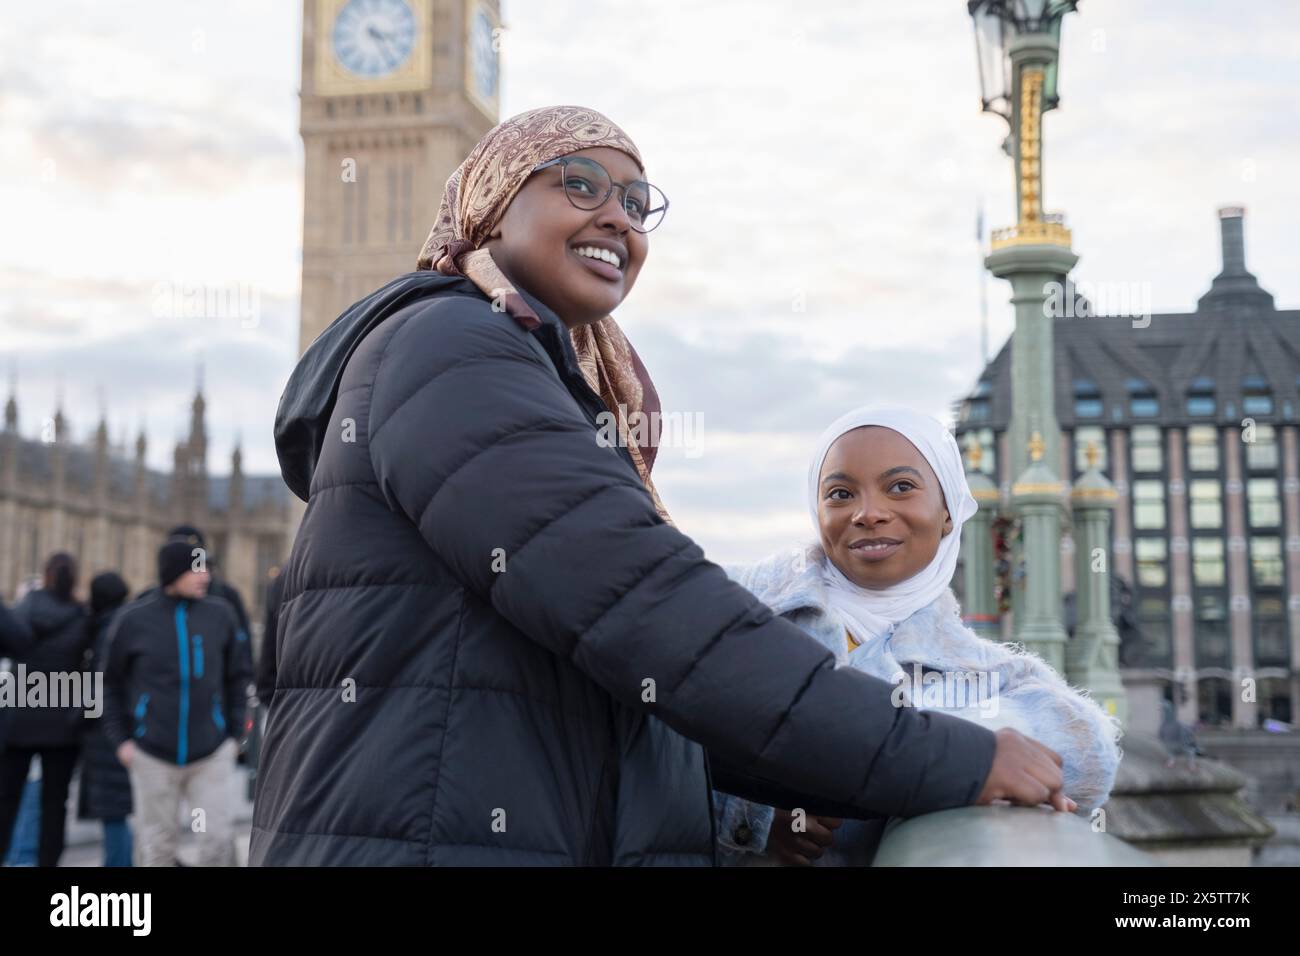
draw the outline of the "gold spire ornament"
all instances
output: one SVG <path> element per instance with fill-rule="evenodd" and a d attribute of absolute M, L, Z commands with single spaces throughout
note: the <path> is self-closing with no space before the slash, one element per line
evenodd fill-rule
<path fill-rule="evenodd" d="M 1020 121 L 1019 135 L 1016 140 L 1019 190 L 1018 222 L 1016 226 L 992 230 L 991 249 L 1024 244 L 1042 244 L 1069 247 L 1072 239 L 1070 230 L 1065 226 L 1061 214 L 1044 214 L 1042 208 L 1041 184 L 1042 180 L 1041 150 L 1042 134 L 1042 96 L 1045 74 L 1041 67 L 1026 67 L 1021 74 Z"/>
<path fill-rule="evenodd" d="M 1037 462 L 1042 459 L 1046 449 L 1046 445 L 1039 431 L 1035 430 L 1032 434 L 1027 446 L 1031 461 Z"/>

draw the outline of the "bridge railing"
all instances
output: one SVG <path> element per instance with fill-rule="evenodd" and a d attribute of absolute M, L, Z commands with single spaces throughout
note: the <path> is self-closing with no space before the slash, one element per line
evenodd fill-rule
<path fill-rule="evenodd" d="M 956 808 L 893 822 L 886 828 L 872 866 L 952 866 L 957 867 L 1006 866 L 1066 866 L 1139 867 L 1163 865 L 1154 857 L 1101 830 L 1086 816 L 1053 811 L 1047 808 L 997 805 Z"/>

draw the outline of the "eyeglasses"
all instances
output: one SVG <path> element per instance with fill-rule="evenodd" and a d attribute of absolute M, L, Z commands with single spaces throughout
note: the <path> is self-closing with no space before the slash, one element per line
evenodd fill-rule
<path fill-rule="evenodd" d="M 644 181 L 635 181 L 625 185 L 614 182 L 606 169 L 594 160 L 583 157 L 562 157 L 534 166 L 534 172 L 557 166 L 561 167 L 565 194 L 571 204 L 576 208 L 588 211 L 602 207 L 616 186 L 623 192 L 623 207 L 635 232 L 648 233 L 661 223 L 670 203 L 660 189 Z"/>

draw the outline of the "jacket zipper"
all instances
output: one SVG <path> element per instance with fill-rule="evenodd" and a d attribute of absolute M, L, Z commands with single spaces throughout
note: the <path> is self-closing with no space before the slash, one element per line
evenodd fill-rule
<path fill-rule="evenodd" d="M 718 867 L 717 852 L 717 838 L 715 814 L 713 803 L 713 797 L 714 789 L 711 782 L 711 769 L 708 749 L 702 747 L 703 760 L 705 772 L 706 788 L 706 805 L 708 809 L 708 814 L 710 834 L 710 854 L 712 866 Z"/>
<path fill-rule="evenodd" d="M 177 747 L 177 766 L 183 766 L 187 763 L 190 678 L 189 653 L 187 626 L 187 601 L 182 600 L 178 603 L 175 614 L 175 624 L 177 633 L 180 676 L 179 721 Z"/>
<path fill-rule="evenodd" d="M 137 724 L 135 731 L 135 736 L 139 738 L 143 737 L 145 730 L 145 719 L 149 697 L 149 693 L 143 693 L 139 699 L 136 708 L 135 713 Z"/>

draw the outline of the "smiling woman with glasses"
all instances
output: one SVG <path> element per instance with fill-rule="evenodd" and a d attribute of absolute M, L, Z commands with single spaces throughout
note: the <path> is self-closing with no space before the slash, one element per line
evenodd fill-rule
<path fill-rule="evenodd" d="M 310 346 L 291 376 L 276 419 L 277 449 L 286 483 L 309 504 L 282 578 L 275 684 L 258 781 L 250 855 L 252 865 L 709 865 L 715 861 L 710 787 L 774 804 L 845 816 L 935 810 L 997 795 L 1006 758 L 992 732 L 960 720 L 897 713 L 886 683 L 834 666 L 833 655 L 738 586 L 671 522 L 651 480 L 655 437 L 627 427 L 634 415 L 659 411 L 658 397 L 644 365 L 610 314 L 632 291 L 668 202 L 646 179 L 641 154 L 624 131 L 596 111 L 563 105 L 521 114 L 491 130 L 451 176 L 416 272 L 397 278 L 347 310 Z M 868 774 L 879 754 L 889 754 L 887 774 Z"/>

